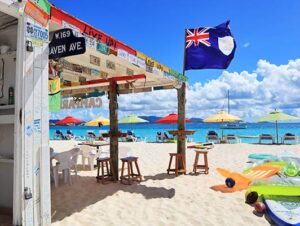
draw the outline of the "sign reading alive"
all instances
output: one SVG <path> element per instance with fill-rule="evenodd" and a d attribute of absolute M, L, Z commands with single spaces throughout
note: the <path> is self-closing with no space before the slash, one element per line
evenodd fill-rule
<path fill-rule="evenodd" d="M 84 54 L 86 50 L 86 47 L 85 38 L 81 37 L 75 37 L 73 34 L 72 30 L 68 28 L 67 28 L 56 31 L 53 35 L 53 37 L 51 42 L 49 45 L 49 59 L 54 59 L 59 58 L 76 55 Z"/>

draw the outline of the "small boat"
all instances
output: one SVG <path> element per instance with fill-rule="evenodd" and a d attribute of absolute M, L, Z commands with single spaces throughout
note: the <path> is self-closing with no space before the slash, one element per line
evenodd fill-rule
<path fill-rule="evenodd" d="M 244 122 L 241 121 L 237 122 L 233 122 L 222 124 L 221 124 L 220 128 L 223 129 L 245 129 L 247 128 L 247 124 Z M 228 92 L 227 96 L 228 104 L 228 115 L 230 112 L 230 104 L 229 89 Z"/>
<path fill-rule="evenodd" d="M 247 124 L 244 122 L 234 122 L 230 123 L 223 124 L 219 127 L 222 129 L 245 129 L 247 128 Z"/>

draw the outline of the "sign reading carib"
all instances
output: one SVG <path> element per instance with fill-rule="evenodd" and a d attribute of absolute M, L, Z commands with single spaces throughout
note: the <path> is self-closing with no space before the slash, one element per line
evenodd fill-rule
<path fill-rule="evenodd" d="M 72 30 L 68 28 L 67 28 L 56 31 L 53 35 L 53 37 L 51 42 L 49 45 L 49 59 L 55 59 L 70 56 L 84 54 L 86 50 L 86 46 L 85 39 L 82 37 L 78 37 L 74 36 Z"/>

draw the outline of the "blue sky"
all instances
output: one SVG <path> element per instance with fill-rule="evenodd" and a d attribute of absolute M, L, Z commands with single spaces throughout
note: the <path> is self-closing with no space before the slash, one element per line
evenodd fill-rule
<path fill-rule="evenodd" d="M 256 0 L 248 1 L 241 1 L 235 0 L 227 1 L 213 0 L 204 2 L 196 0 L 187 1 L 179 0 L 154 0 L 150 1 L 126 0 L 103 1 L 95 0 L 78 0 L 74 1 L 66 0 L 49 0 L 56 6 L 136 49 L 180 72 L 182 71 L 183 47 L 183 41 L 184 29 L 205 26 L 215 26 L 227 20 L 231 21 L 230 26 L 237 43 L 236 55 L 226 73 L 239 73 L 238 79 L 242 78 L 241 72 L 245 71 L 249 74 L 256 72 L 255 82 L 260 82 L 267 78 L 266 69 L 274 65 L 283 75 L 280 65 L 289 65 L 289 60 L 294 60 L 298 71 L 298 61 L 300 50 L 299 40 L 300 34 L 300 1 L 292 0 L 281 1 L 277 0 L 260 1 Z M 224 70 L 198 70 L 196 71 L 189 71 L 185 74 L 189 77 L 190 90 L 197 89 L 201 94 L 205 86 L 215 80 L 224 83 Z M 233 98 L 237 97 L 233 102 L 233 107 L 240 116 L 247 119 L 263 113 L 258 110 L 248 115 L 241 113 L 244 108 L 239 108 L 243 103 L 240 99 L 244 100 L 243 95 L 255 95 L 257 88 L 245 94 L 244 90 L 233 89 Z M 298 106 L 299 101 L 295 100 L 292 107 L 285 108 L 287 112 L 296 114 L 300 113 Z M 139 101 L 139 112 L 148 113 L 143 101 Z M 276 92 L 262 97 L 277 101 Z M 232 80 L 224 85 L 231 90 L 236 84 Z M 221 94 L 219 102 L 213 102 L 216 106 L 223 101 L 226 90 Z M 286 98 L 276 105 L 284 110 Z M 150 112 L 154 114 L 163 114 L 172 109 L 165 108 L 164 111 Z M 270 88 L 277 89 L 276 85 L 281 85 L 280 81 Z M 250 105 L 253 101 L 253 96 L 248 98 Z M 60 115 L 55 114 L 51 117 L 56 117 L 67 113 L 61 112 Z M 272 106 L 272 102 L 268 101 L 270 109 L 277 106 Z M 126 108 L 123 112 L 121 107 L 121 115 L 127 113 Z M 276 75 L 278 71 L 272 69 L 272 74 Z M 288 75 L 287 80 L 294 74 L 291 70 L 292 75 Z M 257 100 L 253 106 L 259 106 Z M 294 81 L 299 79 L 297 74 Z M 91 116 L 100 112 L 95 111 Z M 213 112 L 207 111 L 205 115 Z M 133 97 L 126 97 L 132 99 L 137 99 Z M 106 109 L 102 112 L 107 113 Z M 146 96 L 137 96 L 143 98 Z M 291 67 L 287 66 L 287 70 Z"/>

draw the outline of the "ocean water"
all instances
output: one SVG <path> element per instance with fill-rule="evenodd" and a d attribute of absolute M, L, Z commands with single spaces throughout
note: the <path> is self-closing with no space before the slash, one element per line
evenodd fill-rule
<path fill-rule="evenodd" d="M 136 136 L 140 137 L 145 140 L 151 142 L 156 140 L 156 133 L 160 131 L 176 130 L 177 126 L 176 124 L 152 124 L 147 123 L 143 124 L 119 124 L 119 130 L 125 131 L 129 130 L 133 130 Z M 234 134 L 238 136 L 257 136 L 261 134 L 270 134 L 274 136 L 276 142 L 276 136 L 275 123 L 247 123 L 248 127 L 247 129 L 224 129 L 224 135 L 229 134 Z M 189 130 L 196 130 L 195 134 L 188 136 L 194 142 L 205 142 L 205 138 L 209 130 L 215 130 L 221 137 L 222 131 L 219 123 L 187 123 L 185 127 Z M 83 137 L 86 135 L 88 130 L 92 130 L 97 136 L 100 130 L 109 130 L 109 126 L 97 127 L 75 126 L 50 126 L 50 139 L 53 139 L 56 130 L 61 130 L 65 134 L 68 129 L 72 130 L 75 135 Z M 280 141 L 280 137 L 287 133 L 292 133 L 300 136 L 300 123 L 279 123 L 279 143 Z M 258 143 L 258 138 L 241 138 L 242 143 Z"/>

